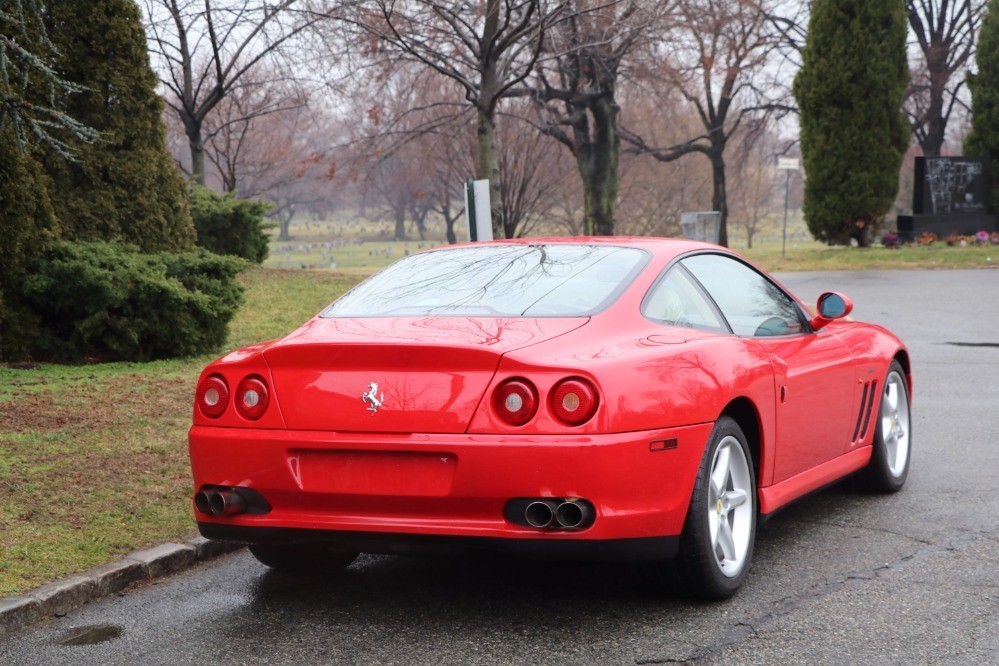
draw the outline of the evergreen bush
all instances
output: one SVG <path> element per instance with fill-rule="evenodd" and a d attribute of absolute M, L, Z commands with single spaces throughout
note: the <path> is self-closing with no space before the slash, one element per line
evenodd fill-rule
<path fill-rule="evenodd" d="M 217 254 L 235 255 L 256 263 L 262 263 L 268 256 L 268 237 L 265 231 L 270 225 L 265 223 L 264 216 L 271 205 L 258 201 L 239 199 L 230 193 L 219 194 L 201 185 L 193 184 L 191 194 L 192 213 L 197 234 L 197 244 Z"/>
<path fill-rule="evenodd" d="M 213 352 L 224 343 L 229 323 L 242 300 L 242 287 L 234 278 L 246 265 L 239 259 L 214 255 L 202 249 L 184 253 L 142 254 L 136 246 L 99 241 L 82 243 L 60 242 L 32 267 L 32 274 L 24 281 L 24 297 L 41 321 L 41 334 L 31 342 L 32 356 L 51 360 L 116 360 L 143 361 Z"/>

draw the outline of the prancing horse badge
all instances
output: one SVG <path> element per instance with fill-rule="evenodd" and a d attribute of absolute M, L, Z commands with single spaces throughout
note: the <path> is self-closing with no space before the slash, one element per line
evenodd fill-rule
<path fill-rule="evenodd" d="M 378 409 L 382 406 L 384 398 L 384 392 L 379 398 L 378 393 L 378 384 L 373 382 L 368 385 L 368 391 L 361 395 L 362 401 L 368 405 L 367 410 L 371 412 L 373 417 L 375 415 Z"/>

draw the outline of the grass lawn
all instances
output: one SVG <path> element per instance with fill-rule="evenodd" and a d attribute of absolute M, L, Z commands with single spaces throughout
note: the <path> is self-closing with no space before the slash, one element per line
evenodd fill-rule
<path fill-rule="evenodd" d="M 193 492 L 186 443 L 197 375 L 213 357 L 140 364 L 116 363 L 83 366 L 45 365 L 24 368 L 0 366 L 0 527 L 0 596 L 12 595 L 75 572 L 113 560 L 129 552 L 170 540 L 185 540 L 196 535 L 190 499 Z M 308 319 L 359 279 L 326 271 L 282 271 L 254 269 L 241 276 L 248 298 L 231 326 L 227 349 L 282 335 Z"/>
<path fill-rule="evenodd" d="M 0 596 L 12 595 L 160 542 L 192 538 L 196 533 L 190 502 L 193 490 L 188 465 L 186 443 L 196 378 L 211 357 L 140 364 L 123 363 L 82 366 L 47 365 L 0 368 L 0 542 Z M 272 244 L 271 267 L 294 254 L 298 266 L 322 263 L 322 252 L 343 271 L 252 269 L 240 277 L 247 288 L 247 300 L 231 326 L 227 350 L 283 335 L 312 316 L 366 274 L 420 247 L 421 242 L 399 243 L 384 240 L 384 231 L 375 239 L 334 246 L 327 223 L 312 223 L 308 229 L 296 228 L 295 250 L 282 250 L 290 244 Z M 995 267 L 999 260 L 999 247 L 923 247 L 894 250 L 831 248 L 815 243 L 794 243 L 782 258 L 780 243 L 761 242 L 745 253 L 768 270 L 845 270 L 899 268 L 956 268 Z"/>

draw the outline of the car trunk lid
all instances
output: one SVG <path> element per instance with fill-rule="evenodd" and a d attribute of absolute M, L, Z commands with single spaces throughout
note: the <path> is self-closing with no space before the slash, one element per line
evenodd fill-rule
<path fill-rule="evenodd" d="M 407 318 L 316 318 L 263 352 L 273 376 L 274 391 L 289 429 L 400 433 L 464 433 L 504 353 L 565 334 L 585 324 L 588 318 L 480 318 L 456 317 Z"/>

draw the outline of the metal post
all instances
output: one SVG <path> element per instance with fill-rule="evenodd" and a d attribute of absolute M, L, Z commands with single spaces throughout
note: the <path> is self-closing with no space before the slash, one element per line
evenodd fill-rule
<path fill-rule="evenodd" d="M 468 179 L 465 185 L 465 199 L 466 223 L 468 230 L 468 241 L 473 242 L 478 241 L 477 234 L 476 205 L 474 187 L 474 180 Z"/>
<path fill-rule="evenodd" d="M 782 247 L 782 257 L 785 257 L 786 253 L 787 222 L 788 215 L 789 191 L 790 169 L 785 169 L 786 177 L 785 200 L 783 230 Z"/>
<path fill-rule="evenodd" d="M 796 158 L 778 157 L 778 169 L 786 172 L 784 217 L 782 247 L 782 256 L 783 258 L 786 254 L 787 221 L 789 201 L 789 191 L 790 175 L 791 171 L 797 171 L 800 169 L 799 160 Z"/>

